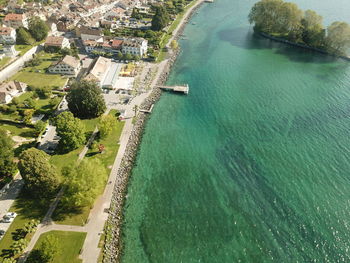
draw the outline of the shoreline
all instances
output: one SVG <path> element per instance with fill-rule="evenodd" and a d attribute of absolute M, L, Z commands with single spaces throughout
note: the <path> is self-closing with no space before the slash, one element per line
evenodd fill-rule
<path fill-rule="evenodd" d="M 106 223 L 106 239 L 104 247 L 104 257 L 103 262 L 120 262 L 122 253 L 123 245 L 121 234 L 121 230 L 123 222 L 123 209 L 127 193 L 129 182 L 129 180 L 144 132 L 145 125 L 148 119 L 148 114 L 143 112 L 139 112 L 135 123 L 131 132 L 121 164 L 117 175 L 118 181 L 115 185 L 111 202 L 108 219 Z M 160 99 L 162 92 L 157 86 L 165 84 L 168 79 L 172 68 L 178 56 L 181 51 L 180 48 L 174 51 L 168 48 L 169 52 L 164 67 L 160 67 L 160 62 L 157 69 L 162 71 L 155 81 L 155 83 L 150 94 L 142 103 L 140 108 L 148 110 Z M 201 7 L 205 0 L 198 0 L 184 15 L 177 28 L 173 31 L 173 35 L 165 46 L 167 47 L 172 40 L 178 40 L 183 32 L 187 24 L 197 10 Z"/>
<path fill-rule="evenodd" d="M 266 33 L 262 32 L 253 32 L 261 36 L 274 41 L 290 45 L 292 46 L 301 48 L 313 51 L 329 56 L 336 58 L 344 59 L 345 60 L 350 61 L 350 56 L 338 56 L 330 53 L 324 50 L 317 48 L 311 47 L 307 45 L 293 42 L 282 38 L 275 37 Z"/>

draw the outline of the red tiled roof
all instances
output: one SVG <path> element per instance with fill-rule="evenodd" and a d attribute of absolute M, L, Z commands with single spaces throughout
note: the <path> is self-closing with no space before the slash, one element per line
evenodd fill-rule
<path fill-rule="evenodd" d="M 21 14 L 7 14 L 4 19 L 4 21 L 22 21 L 23 19 L 23 15 Z"/>
<path fill-rule="evenodd" d="M 0 35 L 9 35 L 13 29 L 14 28 L 6 27 L 0 27 Z"/>

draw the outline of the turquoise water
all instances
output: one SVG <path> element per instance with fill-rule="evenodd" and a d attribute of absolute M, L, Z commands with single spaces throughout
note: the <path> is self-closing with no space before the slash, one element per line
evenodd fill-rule
<path fill-rule="evenodd" d="M 181 42 L 183 51 L 174 68 L 169 84 L 189 83 L 191 89 L 188 96 L 164 94 L 154 110 L 148 123 L 131 180 L 125 211 L 123 238 L 125 245 L 123 263 L 164 262 L 168 263 L 177 262 L 350 262 L 350 176 L 350 62 L 336 61 L 319 54 L 287 46 L 261 38 L 252 36 L 247 20 L 247 15 L 254 1 L 248 0 L 217 0 L 215 4 L 203 6 L 193 18 L 196 25 L 189 24 L 185 33 L 191 40 Z M 325 17 L 325 21 L 350 19 L 350 2 L 339 0 L 331 1 L 299 0 L 300 6 L 315 9 Z"/>

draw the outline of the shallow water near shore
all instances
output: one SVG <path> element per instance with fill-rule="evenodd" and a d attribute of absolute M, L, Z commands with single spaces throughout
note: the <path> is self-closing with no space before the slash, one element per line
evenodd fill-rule
<path fill-rule="evenodd" d="M 181 42 L 182 52 L 172 71 L 169 84 L 189 83 L 191 93 L 186 96 L 165 93 L 157 104 L 147 124 L 135 167 L 130 182 L 125 210 L 123 233 L 124 251 L 122 263 L 163 262 L 322 262 L 350 262 L 350 203 L 349 199 L 350 181 L 350 62 L 336 60 L 317 53 L 289 46 L 252 35 L 247 16 L 254 0 L 217 0 L 213 5 L 204 5 L 192 20 L 196 25 L 189 24 L 184 32 L 189 39 Z M 350 3 L 340 0 L 331 1 L 297 0 L 302 9 L 312 8 L 325 17 L 325 25 L 335 20 L 350 20 Z"/>

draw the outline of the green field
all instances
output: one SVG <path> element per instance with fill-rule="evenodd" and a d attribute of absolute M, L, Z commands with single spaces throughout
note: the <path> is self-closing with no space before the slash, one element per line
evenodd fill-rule
<path fill-rule="evenodd" d="M 82 232 L 55 231 L 51 231 L 41 235 L 39 239 L 35 245 L 34 249 L 38 249 L 40 245 L 47 236 L 51 236 L 56 237 L 59 241 L 59 252 L 57 256 L 50 263 L 80 263 L 83 261 L 78 258 L 86 237 L 86 233 Z"/>
<path fill-rule="evenodd" d="M 22 56 L 34 46 L 32 45 L 15 45 L 16 52 L 17 51 L 19 52 L 19 56 Z"/>
<path fill-rule="evenodd" d="M 4 67 L 4 66 L 8 64 L 8 62 L 12 59 L 9 57 L 4 57 L 4 58 L 0 60 L 0 69 Z"/>
<path fill-rule="evenodd" d="M 11 136 L 20 136 L 26 138 L 32 138 L 35 136 L 35 132 L 33 128 L 30 128 L 24 125 L 20 124 L 16 124 L 2 123 L 0 121 L 0 128 L 4 130 L 8 130 L 11 134 Z"/>
<path fill-rule="evenodd" d="M 47 68 L 55 61 L 56 61 L 62 57 L 58 54 L 52 53 L 41 52 L 36 55 L 43 61 L 38 66 L 30 67 L 26 67 L 22 70 L 14 75 L 11 79 L 23 82 L 30 86 L 37 87 L 62 87 L 65 83 L 67 79 L 59 75 L 49 74 L 46 73 Z"/>

